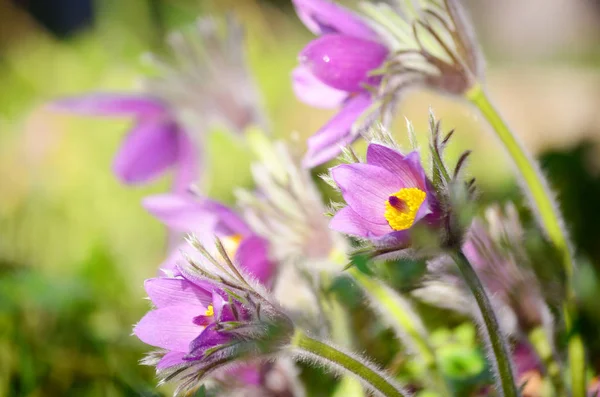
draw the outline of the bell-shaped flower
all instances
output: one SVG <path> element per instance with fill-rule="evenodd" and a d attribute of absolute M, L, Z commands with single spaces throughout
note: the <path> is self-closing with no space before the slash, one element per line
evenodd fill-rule
<path fill-rule="evenodd" d="M 146 281 L 145 288 L 155 308 L 147 313 L 134 328 L 134 334 L 145 343 L 163 349 L 144 360 L 146 364 L 155 365 L 160 378 L 165 381 L 178 379 L 178 390 L 185 391 L 194 388 L 207 374 L 228 364 L 275 353 L 290 340 L 294 325 L 272 300 L 262 286 L 253 282 L 243 269 L 243 263 L 233 263 L 219 240 L 214 247 L 207 247 L 192 237 L 190 242 L 196 250 L 187 257 L 187 262 L 178 265 L 178 276 L 154 278 Z"/>
<path fill-rule="evenodd" d="M 326 108 L 341 108 L 335 116 L 312 137 L 308 141 L 308 151 L 303 161 L 304 166 L 311 168 L 334 158 L 341 153 L 341 148 L 351 143 L 360 136 L 354 127 L 357 121 L 373 104 L 372 96 L 368 86 L 375 86 L 380 83 L 380 78 L 371 73 L 381 66 L 388 55 L 388 48 L 381 43 L 378 35 L 361 18 L 350 11 L 328 0 L 294 0 L 294 4 L 300 18 L 311 31 L 321 36 L 308 44 L 301 52 L 299 58 L 300 65 L 292 72 L 294 91 L 299 99 L 312 106 Z"/>
<path fill-rule="evenodd" d="M 185 189 L 197 177 L 197 147 L 178 123 L 175 116 L 164 102 L 152 97 L 139 94 L 113 93 L 95 93 L 77 97 L 65 98 L 56 101 L 51 104 L 52 109 L 70 112 L 88 116 L 131 117 L 135 119 L 135 124 L 125 138 L 113 162 L 113 169 L 118 178 L 125 184 L 137 184 L 146 183 L 163 174 L 167 170 L 176 167 L 175 190 Z"/>
<path fill-rule="evenodd" d="M 170 35 L 168 41 L 177 61 L 173 63 L 149 57 L 158 70 L 157 76 L 143 79 L 144 92 L 140 94 L 116 93 L 97 93 L 60 99 L 51 104 L 53 109 L 94 116 L 133 117 L 136 122 L 126 137 L 114 161 L 114 172 L 124 184 L 138 184 L 150 182 L 171 168 L 176 168 L 173 191 L 183 192 L 201 176 L 205 135 L 216 125 L 223 126 L 232 131 L 242 132 L 250 125 L 266 125 L 258 92 L 246 64 L 241 27 L 232 19 L 227 20 L 227 35 L 220 35 L 218 23 L 211 19 L 199 19 L 194 31 L 190 33 L 175 32 Z"/>
<path fill-rule="evenodd" d="M 367 150 L 366 163 L 345 164 L 334 167 L 330 171 L 333 180 L 340 191 L 347 205 L 336 213 L 330 224 L 330 228 L 346 234 L 371 240 L 375 242 L 394 240 L 398 243 L 406 242 L 409 237 L 409 230 L 418 222 L 437 219 L 439 215 L 436 194 L 427 178 L 420 161 L 419 153 L 415 151 L 405 155 L 390 147 L 375 143 L 370 143 Z"/>

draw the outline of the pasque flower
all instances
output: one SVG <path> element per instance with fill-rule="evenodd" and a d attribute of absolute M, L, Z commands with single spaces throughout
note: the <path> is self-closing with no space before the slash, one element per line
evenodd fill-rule
<path fill-rule="evenodd" d="M 300 65 L 292 73 L 294 90 L 299 99 L 314 107 L 332 108 L 341 107 L 340 111 L 308 141 L 308 151 L 304 159 L 304 166 L 313 167 L 339 156 L 342 147 L 354 141 L 360 135 L 353 130 L 354 124 L 369 108 L 373 103 L 372 95 L 367 86 L 376 86 L 381 78 L 372 75 L 372 71 L 382 65 L 388 54 L 388 49 L 381 42 L 377 34 L 359 17 L 348 10 L 328 0 L 293 0 L 299 17 L 312 32 L 321 36 L 308 44 L 301 52 L 299 58 Z"/>
<path fill-rule="evenodd" d="M 386 253 L 400 252 L 409 248 L 423 251 L 445 249 L 461 241 L 464 233 L 464 220 L 473 192 L 473 180 L 465 182 L 460 179 L 460 171 L 470 153 L 466 152 L 460 156 L 452 174 L 443 160 L 443 152 L 454 131 L 441 138 L 441 126 L 431 113 L 430 124 L 432 158 L 431 179 L 426 173 L 421 163 L 419 152 L 415 150 L 403 155 L 389 132 L 381 126 L 371 129 L 371 135 L 366 154 L 366 162 L 361 162 L 354 153 L 350 152 L 350 163 L 332 167 L 326 180 L 342 194 L 346 206 L 337 211 L 330 223 L 331 229 L 369 241 Z M 416 245 L 412 244 L 413 230 L 417 227 L 421 230 L 434 232 L 426 234 L 436 241 L 421 241 Z M 413 127 L 409 122 L 409 130 L 414 134 Z"/>
<path fill-rule="evenodd" d="M 122 93 L 95 93 L 76 97 L 66 98 L 53 102 L 51 106 L 55 109 L 63 110 L 84 115 L 118 117 L 133 117 L 136 122 L 125 138 L 114 160 L 113 169 L 118 178 L 125 184 L 137 184 L 149 182 L 171 168 L 176 167 L 175 190 L 185 189 L 197 176 L 197 148 L 192 139 L 181 127 L 178 123 L 175 116 L 166 104 L 160 100 L 147 95 Z"/>
<path fill-rule="evenodd" d="M 126 137 L 114 161 L 114 171 L 121 181 L 127 184 L 137 184 L 149 182 L 171 168 L 176 167 L 174 191 L 185 191 L 191 183 L 197 182 L 201 172 L 204 135 L 215 125 L 223 126 L 233 131 L 241 132 L 250 125 L 255 124 L 266 127 L 258 93 L 246 64 L 241 26 L 231 19 L 227 19 L 227 34 L 223 37 L 219 33 L 218 24 L 213 19 L 199 19 L 195 31 L 190 33 L 176 32 L 171 34 L 168 40 L 177 61 L 173 64 L 150 56 L 149 58 L 159 71 L 157 77 L 143 79 L 144 92 L 139 94 L 121 93 L 97 93 L 61 99 L 52 103 L 53 108 L 86 115 L 103 116 L 134 117 L 135 124 Z"/>
<path fill-rule="evenodd" d="M 187 194 L 163 194 L 147 197 L 143 201 L 143 205 L 149 212 L 160 220 L 174 232 L 187 233 L 196 233 L 203 236 L 216 236 L 220 238 L 229 255 L 251 275 L 265 285 L 270 285 L 275 274 L 275 263 L 270 260 L 268 242 L 254 232 L 238 214 L 230 208 L 218 202 L 208 199 L 200 199 Z M 182 260 L 181 250 L 186 251 L 190 249 L 189 244 L 185 243 L 176 248 L 170 255 L 161 267 L 162 270 L 172 272 L 178 269 L 177 263 Z"/>
<path fill-rule="evenodd" d="M 216 246 L 203 245 L 198 239 L 191 238 L 190 243 L 196 250 L 187 258 L 187 262 L 178 264 L 178 276 L 154 278 L 146 281 L 145 288 L 155 308 L 143 317 L 134 329 L 134 334 L 144 342 L 163 350 L 149 356 L 144 363 L 156 366 L 159 377 L 165 381 L 175 379 L 179 381 L 178 391 L 190 390 L 208 373 L 234 362 L 273 353 L 290 341 L 293 331 L 293 324 L 270 298 L 262 286 L 253 282 L 243 270 L 243 263 L 234 263 L 229 257 L 221 242 L 217 240 Z"/>
<path fill-rule="evenodd" d="M 375 28 L 392 53 L 385 66 L 384 77 L 380 94 L 390 100 L 403 94 L 408 88 L 423 87 L 454 95 L 463 95 L 484 78 L 484 61 L 471 25 L 459 0 L 428 0 L 406 1 L 398 0 L 391 3 L 363 3 L 364 12 L 371 18 Z"/>
<path fill-rule="evenodd" d="M 336 166 L 330 170 L 331 176 L 342 194 L 347 206 L 338 211 L 330 223 L 330 227 L 343 233 L 373 240 L 380 240 L 384 238 L 392 238 L 399 241 L 406 241 L 411 227 L 426 218 L 433 219 L 439 216 L 436 206 L 436 196 L 421 164 L 418 152 L 412 152 L 406 155 L 382 144 L 370 143 L 367 150 L 366 163 L 347 164 Z"/>

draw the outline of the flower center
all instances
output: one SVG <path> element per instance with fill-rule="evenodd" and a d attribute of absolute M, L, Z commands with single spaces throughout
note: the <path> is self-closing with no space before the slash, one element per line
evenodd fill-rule
<path fill-rule="evenodd" d="M 229 257 L 233 259 L 234 258 L 239 247 L 240 243 L 242 239 L 242 235 L 236 234 L 234 235 L 228 236 L 221 238 L 221 241 L 225 250 Z"/>
<path fill-rule="evenodd" d="M 204 316 L 209 317 L 215 316 L 214 315 L 214 308 L 212 304 L 210 304 L 206 310 Z"/>
<path fill-rule="evenodd" d="M 418 188 L 404 188 L 390 196 L 386 202 L 384 215 L 388 223 L 391 228 L 398 231 L 407 229 L 411 227 L 415 220 L 417 212 L 424 201 L 426 197 L 426 193 Z"/>

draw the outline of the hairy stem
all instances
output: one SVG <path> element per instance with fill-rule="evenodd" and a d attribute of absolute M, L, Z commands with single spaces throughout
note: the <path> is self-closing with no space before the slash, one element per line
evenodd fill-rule
<path fill-rule="evenodd" d="M 535 213 L 550 239 L 560 252 L 566 276 L 567 294 L 567 302 L 563 311 L 567 328 L 567 332 L 570 336 L 568 348 L 571 385 L 573 397 L 586 397 L 585 376 L 585 350 L 580 336 L 572 332 L 573 321 L 572 316 L 574 305 L 574 293 L 571 286 L 571 282 L 574 266 L 574 262 L 567 233 L 563 226 L 560 213 L 552 193 L 546 180 L 533 158 L 529 156 L 517 138 L 511 131 L 489 100 L 482 86 L 477 84 L 467 93 L 467 97 L 479 110 L 489 123 L 505 147 L 515 164 L 524 183 L 524 187 L 533 205 Z"/>
<path fill-rule="evenodd" d="M 417 355 L 417 358 L 423 361 L 428 373 L 429 382 L 441 396 L 451 396 L 448 386 L 439 369 L 436 355 L 434 350 L 428 340 L 428 336 L 423 326 L 415 320 L 415 316 L 407 305 L 403 305 L 403 300 L 398 293 L 379 282 L 362 273 L 359 269 L 352 267 L 347 271 L 363 290 L 372 304 L 379 312 L 384 313 L 383 318 L 394 330 L 398 335 L 401 341 L 405 342 L 405 339 L 410 339 L 407 342 Z"/>
<path fill-rule="evenodd" d="M 509 354 L 507 343 L 500 329 L 499 324 L 489 299 L 481 282 L 472 266 L 466 256 L 459 249 L 450 253 L 456 263 L 465 281 L 472 293 L 476 301 L 485 326 L 485 330 L 491 346 L 495 362 L 493 366 L 499 383 L 501 395 L 505 397 L 518 397 L 519 395 L 517 387 L 514 380 L 512 365 Z"/>
<path fill-rule="evenodd" d="M 306 357 L 314 359 L 325 365 L 332 366 L 336 369 L 342 368 L 350 374 L 358 378 L 368 385 L 382 396 L 391 397 L 407 397 L 410 395 L 397 386 L 378 370 L 368 365 L 328 344 L 312 338 L 297 329 L 292 341 L 292 346 L 297 350 L 300 357 Z"/>

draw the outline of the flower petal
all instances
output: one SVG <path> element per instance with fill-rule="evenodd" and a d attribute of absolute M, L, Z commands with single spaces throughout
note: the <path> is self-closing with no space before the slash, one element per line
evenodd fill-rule
<path fill-rule="evenodd" d="M 331 170 L 331 175 L 338 186 L 346 202 L 359 216 L 377 224 L 387 224 L 384 214 L 385 212 L 385 204 L 389 197 L 403 187 L 399 178 L 385 169 L 371 165 L 357 163 L 359 164 L 346 164 L 335 167 Z"/>
<path fill-rule="evenodd" d="M 177 352 L 173 351 L 165 354 L 161 359 L 156 366 L 156 370 L 160 370 L 179 365 L 185 363 L 185 360 L 182 358 L 187 354 L 183 352 Z"/>
<path fill-rule="evenodd" d="M 299 58 L 301 65 L 308 68 L 313 75 L 322 82 L 335 89 L 350 92 L 358 92 L 364 90 L 364 84 L 375 85 L 379 83 L 380 78 L 375 76 L 369 76 L 369 72 L 379 67 L 387 57 L 388 51 L 386 47 L 377 42 L 340 34 L 329 34 L 311 41 L 301 52 Z"/>
<path fill-rule="evenodd" d="M 216 324 L 214 323 L 207 327 L 197 338 L 193 340 L 190 346 L 190 353 L 186 357 L 187 360 L 201 359 L 206 351 L 206 350 L 216 346 L 225 344 L 231 341 L 232 337 L 219 332 L 215 330 Z"/>
<path fill-rule="evenodd" d="M 178 136 L 179 132 L 177 126 L 171 122 L 166 122 L 160 118 L 143 119 L 129 132 L 114 160 L 113 167 L 115 173 L 125 184 L 135 184 L 149 181 L 157 176 L 176 163 L 178 155 Z"/>
<path fill-rule="evenodd" d="M 354 124 L 361 115 L 371 106 L 372 101 L 369 93 L 363 93 L 350 98 L 341 110 L 324 126 L 314 135 L 308 139 L 308 150 L 303 160 L 303 166 L 307 168 L 312 168 L 328 161 L 338 156 L 341 152 L 341 148 L 351 143 L 359 136 L 351 132 Z"/>
<path fill-rule="evenodd" d="M 154 346 L 174 351 L 180 351 L 185 352 L 189 351 L 190 343 L 202 333 L 203 327 L 194 324 L 193 319 L 204 312 L 207 309 L 199 305 L 180 305 L 156 309 L 147 313 L 134 328 L 134 334 L 145 343 Z"/>
<path fill-rule="evenodd" d="M 361 18 L 349 10 L 331 1 L 325 0 L 292 0 L 298 16 L 308 29 L 317 35 L 333 33 L 343 33 L 352 36 L 375 40 L 378 36 Z"/>
<path fill-rule="evenodd" d="M 297 66 L 292 72 L 292 82 L 295 95 L 303 102 L 311 106 L 319 108 L 334 108 L 340 106 L 347 97 L 348 93 L 344 91 L 337 90 L 323 83 L 312 74 L 309 69 L 303 66 Z"/>
<path fill-rule="evenodd" d="M 257 236 L 251 236 L 242 240 L 236 252 L 235 259 L 240 266 L 264 285 L 269 286 L 274 274 L 275 267 L 274 263 L 269 260 L 268 253 L 268 244 L 266 240 Z"/>
<path fill-rule="evenodd" d="M 177 169 L 175 173 L 173 185 L 173 191 L 183 193 L 187 192 L 192 184 L 199 182 L 199 176 L 201 168 L 200 159 L 200 145 L 195 142 L 185 133 L 178 134 L 179 140 L 179 148 Z"/>
<path fill-rule="evenodd" d="M 420 161 L 420 157 L 418 152 L 414 151 L 405 156 L 393 149 L 382 145 L 372 143 L 368 145 L 367 154 L 367 164 L 369 164 L 383 168 L 389 171 L 401 179 L 404 187 L 417 187 L 426 192 L 426 178 L 425 173 Z"/>
<path fill-rule="evenodd" d="M 217 216 L 209 210 L 203 207 L 202 202 L 195 199 L 188 195 L 180 194 L 160 194 L 147 197 L 142 200 L 143 207 L 151 214 L 167 226 L 176 231 L 185 232 L 189 233 L 200 230 L 209 230 L 213 232 L 216 227 L 217 221 Z"/>
<path fill-rule="evenodd" d="M 212 294 L 185 279 L 179 278 L 153 278 L 145 281 L 144 286 L 149 297 L 155 306 L 158 308 L 181 305 L 196 305 L 206 307 L 212 303 Z"/>
<path fill-rule="evenodd" d="M 141 95 L 109 93 L 93 93 L 85 95 L 63 98 L 51 103 L 49 108 L 60 110 L 86 115 L 97 116 L 155 116 L 166 111 L 165 107 L 160 101 Z"/>
<path fill-rule="evenodd" d="M 381 236 L 393 231 L 389 225 L 385 224 L 377 224 L 369 221 L 361 217 L 348 206 L 336 212 L 329 225 L 330 228 L 342 233 L 354 236 L 368 238 Z"/>
<path fill-rule="evenodd" d="M 215 228 L 215 233 L 219 236 L 226 236 L 239 235 L 246 236 L 252 234 L 252 232 L 250 228 L 236 212 L 227 206 L 213 200 L 206 199 L 202 201 L 202 208 L 207 211 L 216 216 L 217 220 L 217 224 Z"/>

